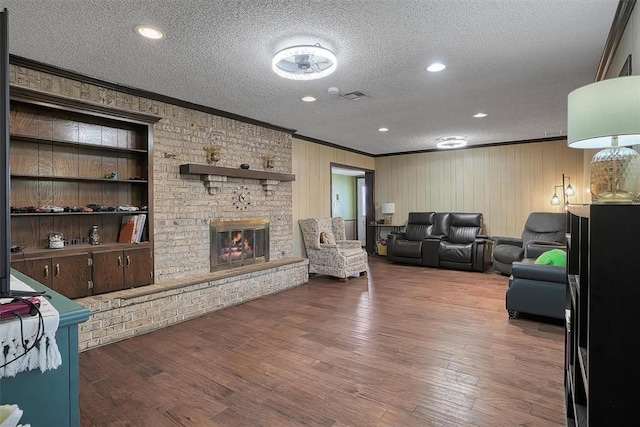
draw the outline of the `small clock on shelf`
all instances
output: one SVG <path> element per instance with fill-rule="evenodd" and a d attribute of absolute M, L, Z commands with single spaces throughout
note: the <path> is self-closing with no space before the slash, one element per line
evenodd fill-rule
<path fill-rule="evenodd" d="M 248 187 L 244 186 L 238 186 L 234 191 L 234 201 L 233 203 L 237 210 L 246 210 L 251 203 L 251 198 L 249 190 L 248 192 Z"/>

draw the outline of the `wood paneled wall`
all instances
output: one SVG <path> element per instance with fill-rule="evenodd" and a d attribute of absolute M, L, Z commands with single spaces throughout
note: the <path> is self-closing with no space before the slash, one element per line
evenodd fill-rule
<path fill-rule="evenodd" d="M 381 202 L 396 202 L 394 222 L 405 223 L 408 213 L 412 211 L 450 211 L 483 213 L 485 222 L 485 233 L 498 236 L 520 236 L 528 213 L 536 211 L 559 212 L 563 208 L 551 206 L 549 202 L 554 190 L 554 185 L 562 185 L 562 173 L 571 177 L 570 181 L 576 192 L 576 196 L 570 199 L 570 203 L 581 203 L 589 197 L 584 197 L 583 172 L 583 150 L 571 149 L 563 141 L 533 143 L 405 155 L 376 158 L 375 166 L 376 174 L 375 187 L 376 217 L 382 217 L 378 209 Z"/>
<path fill-rule="evenodd" d="M 327 217 L 331 215 L 331 163 L 334 163 L 371 170 L 375 168 L 375 158 L 313 143 L 298 139 L 294 137 L 292 141 L 292 172 L 297 177 L 292 185 L 293 199 L 293 222 L 294 256 L 305 256 L 304 245 L 297 220 L 312 217 Z"/>

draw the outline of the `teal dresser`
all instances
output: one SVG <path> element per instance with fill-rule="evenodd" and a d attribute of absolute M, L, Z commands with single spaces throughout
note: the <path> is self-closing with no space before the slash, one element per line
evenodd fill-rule
<path fill-rule="evenodd" d="M 37 291 L 44 291 L 51 296 L 50 302 L 56 308 L 60 315 L 60 321 L 56 336 L 57 343 L 62 357 L 62 365 L 56 369 L 43 372 L 37 370 L 19 373 L 14 378 L 1 378 L 0 383 L 0 404 L 17 404 L 24 412 L 20 420 L 21 424 L 31 423 L 31 427 L 72 427 L 80 425 L 79 404 L 79 364 L 78 341 L 78 325 L 90 318 L 91 312 L 78 304 L 16 271 L 12 269 L 12 274 Z"/>

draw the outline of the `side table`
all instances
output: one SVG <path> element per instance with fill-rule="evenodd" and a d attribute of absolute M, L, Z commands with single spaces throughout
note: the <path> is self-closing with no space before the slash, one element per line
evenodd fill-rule
<path fill-rule="evenodd" d="M 375 240 L 376 244 L 374 245 L 374 249 L 372 253 L 374 255 L 379 255 L 377 247 L 378 242 L 382 241 L 381 233 L 382 235 L 382 229 L 386 228 L 391 229 L 387 235 L 391 232 L 400 232 L 404 229 L 405 225 L 403 224 L 388 224 L 370 223 L 368 227 L 372 227 L 375 231 Z"/>

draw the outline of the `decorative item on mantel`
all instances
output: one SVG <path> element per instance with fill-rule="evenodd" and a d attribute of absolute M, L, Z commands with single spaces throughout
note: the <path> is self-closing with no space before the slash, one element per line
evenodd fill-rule
<path fill-rule="evenodd" d="M 250 166 L 248 163 L 244 163 L 240 165 L 240 168 L 246 170 L 247 170 L 251 167 Z"/>
<path fill-rule="evenodd" d="M 270 155 L 265 155 L 263 159 L 264 163 L 264 168 L 267 169 L 273 169 L 275 165 L 275 160 L 274 156 Z"/>
<path fill-rule="evenodd" d="M 210 146 L 205 146 L 204 148 L 206 152 L 206 160 L 208 164 L 214 163 L 214 164 L 221 160 L 221 148 L 213 145 L 208 145 Z"/>
<path fill-rule="evenodd" d="M 592 203 L 640 203 L 640 155 L 636 150 L 626 147 L 640 144 L 640 75 L 608 79 L 590 84 L 573 91 L 568 96 L 567 139 L 568 147 L 586 149 L 605 148 L 595 154 L 591 162 L 591 182 L 590 187 Z"/>

